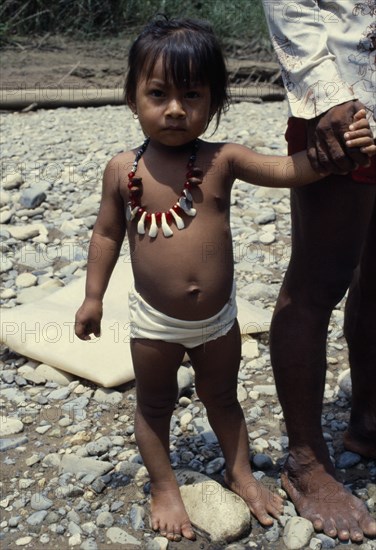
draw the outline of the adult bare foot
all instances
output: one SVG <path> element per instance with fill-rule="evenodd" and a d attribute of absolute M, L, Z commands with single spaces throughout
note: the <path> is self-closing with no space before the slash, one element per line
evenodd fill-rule
<path fill-rule="evenodd" d="M 260 482 L 253 477 L 253 475 L 248 475 L 238 479 L 230 478 L 229 474 L 225 474 L 224 478 L 227 485 L 230 489 L 244 500 L 248 506 L 251 512 L 264 528 L 272 525 L 274 520 L 273 518 L 278 519 L 283 512 L 283 499 L 278 495 L 272 492 Z"/>
<path fill-rule="evenodd" d="M 169 482 L 152 483 L 151 487 L 151 522 L 153 530 L 159 531 L 161 535 L 172 541 L 180 541 L 182 536 L 193 541 L 196 537 L 189 518 L 184 506 L 177 483 L 173 481 Z"/>
<path fill-rule="evenodd" d="M 344 447 L 348 450 L 356 453 L 360 455 L 365 458 L 376 459 L 376 437 L 366 437 L 358 434 L 349 428 L 344 434 Z"/>
<path fill-rule="evenodd" d="M 282 475 L 282 485 L 290 497 L 300 515 L 312 522 L 315 529 L 322 532 L 331 537 L 338 537 L 342 542 L 350 539 L 354 542 L 359 542 L 363 540 L 364 535 L 376 536 L 376 521 L 371 517 L 362 501 L 355 497 L 340 484 L 334 477 L 334 471 L 331 465 L 323 465 L 312 459 L 298 460 L 290 454 L 286 462 L 284 471 Z"/>

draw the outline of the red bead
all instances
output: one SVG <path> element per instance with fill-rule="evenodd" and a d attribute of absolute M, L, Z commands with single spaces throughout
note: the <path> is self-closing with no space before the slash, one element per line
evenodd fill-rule
<path fill-rule="evenodd" d="M 187 180 L 184 184 L 184 188 L 189 189 L 191 188 L 191 185 Z"/>
<path fill-rule="evenodd" d="M 138 214 L 141 216 L 145 211 L 145 208 L 141 207 L 140 207 L 137 213 Z"/>
<path fill-rule="evenodd" d="M 155 215 L 157 224 L 160 224 L 161 222 L 161 216 L 162 216 L 161 212 L 156 212 Z"/>
<path fill-rule="evenodd" d="M 129 173 L 128 174 L 128 178 L 131 179 L 134 177 L 135 173 L 136 172 L 131 172 Z"/>
<path fill-rule="evenodd" d="M 171 213 L 172 212 L 166 211 L 168 212 L 165 212 L 166 219 L 168 223 L 171 223 L 173 219 L 173 217 Z"/>
<path fill-rule="evenodd" d="M 149 213 L 147 213 L 145 219 L 146 221 L 150 223 L 151 221 L 151 214 Z"/>
<path fill-rule="evenodd" d="M 129 180 L 127 185 L 129 189 L 133 186 L 133 184 L 131 180 Z"/>
<path fill-rule="evenodd" d="M 184 212 L 178 204 L 176 204 L 173 206 L 173 210 L 178 214 L 180 214 Z"/>

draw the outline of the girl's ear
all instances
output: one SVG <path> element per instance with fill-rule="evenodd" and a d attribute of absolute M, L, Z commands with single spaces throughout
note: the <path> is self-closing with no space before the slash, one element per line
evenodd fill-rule
<path fill-rule="evenodd" d="M 128 106 L 131 110 L 133 114 L 133 115 L 137 115 L 137 112 L 136 105 L 133 101 L 129 101 L 128 104 Z"/>

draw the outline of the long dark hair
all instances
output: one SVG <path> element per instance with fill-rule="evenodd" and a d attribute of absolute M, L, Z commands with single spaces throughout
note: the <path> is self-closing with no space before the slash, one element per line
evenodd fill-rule
<path fill-rule="evenodd" d="M 157 60 L 162 57 L 165 75 L 177 88 L 190 87 L 191 83 L 209 85 L 211 94 L 211 119 L 216 115 L 216 129 L 218 126 L 221 115 L 228 107 L 229 102 L 228 89 L 228 77 L 223 52 L 210 24 L 205 21 L 186 18 L 178 19 L 170 19 L 158 17 L 146 25 L 131 47 L 128 56 L 128 69 L 125 84 L 125 100 L 129 105 L 135 102 L 137 84 L 142 74 L 150 78 Z"/>

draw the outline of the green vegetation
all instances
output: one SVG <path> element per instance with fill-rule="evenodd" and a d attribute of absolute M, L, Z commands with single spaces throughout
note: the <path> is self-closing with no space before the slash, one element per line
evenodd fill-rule
<path fill-rule="evenodd" d="M 208 19 L 224 42 L 232 40 L 256 43 L 267 48 L 268 36 L 261 0 L 96 0 L 56 0 L 52 2 L 48 0 L 4 0 L 0 12 L 0 36 L 4 42 L 18 35 L 66 34 L 75 38 L 88 39 L 109 36 L 125 35 L 131 39 L 147 21 L 158 13 L 162 13 L 168 16 L 187 16 Z"/>

